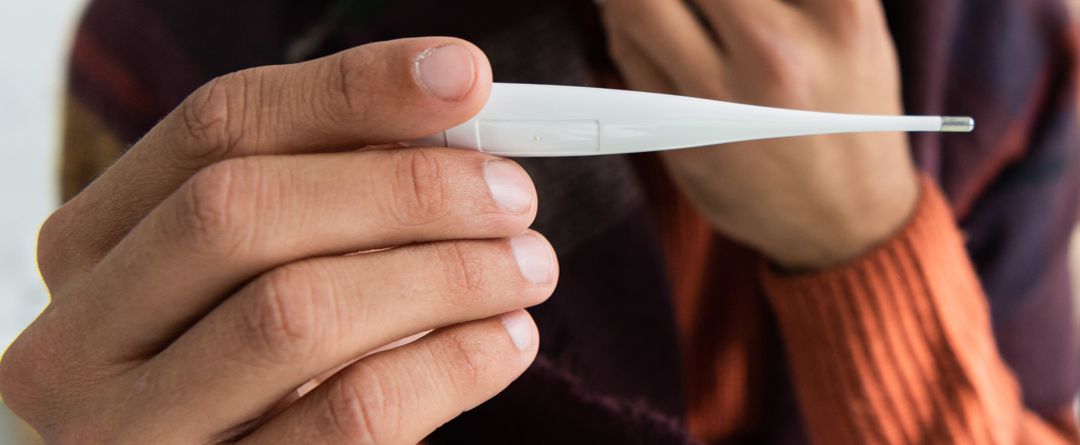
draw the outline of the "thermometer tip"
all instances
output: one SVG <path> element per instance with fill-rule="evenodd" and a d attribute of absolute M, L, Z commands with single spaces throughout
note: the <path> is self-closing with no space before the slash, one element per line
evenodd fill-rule
<path fill-rule="evenodd" d="M 973 118 L 969 117 L 941 117 L 941 132 L 970 132 L 974 130 L 975 126 L 975 122 Z"/>

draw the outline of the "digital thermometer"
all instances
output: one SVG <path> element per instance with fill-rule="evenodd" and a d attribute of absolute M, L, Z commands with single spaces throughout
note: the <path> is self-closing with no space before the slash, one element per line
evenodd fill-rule
<path fill-rule="evenodd" d="M 681 96 L 611 89 L 547 85 L 494 83 L 487 103 L 479 113 L 467 122 L 439 134 L 407 143 L 413 146 L 442 146 L 477 150 L 498 155 L 512 157 L 586 156 L 669 150 L 772 138 L 843 133 L 876 132 L 971 132 L 975 121 L 969 117 L 852 115 L 763 107 Z"/>

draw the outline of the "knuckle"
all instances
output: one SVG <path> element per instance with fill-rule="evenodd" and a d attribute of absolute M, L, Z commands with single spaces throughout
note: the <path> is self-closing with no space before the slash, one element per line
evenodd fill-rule
<path fill-rule="evenodd" d="M 37 261 L 40 273 L 46 283 L 53 284 L 53 278 L 59 275 L 65 263 L 69 262 L 72 256 L 69 247 L 71 243 L 65 240 L 66 236 L 63 232 L 67 226 L 62 215 L 63 207 L 48 217 L 39 229 L 37 240 Z"/>
<path fill-rule="evenodd" d="M 245 137 L 245 129 L 244 104 L 248 89 L 259 80 L 259 71 L 252 69 L 232 73 L 216 78 L 199 88 L 181 104 L 179 117 L 186 132 L 192 139 L 194 143 L 184 145 L 180 153 L 183 157 L 200 165 L 234 156 Z"/>
<path fill-rule="evenodd" d="M 848 26 L 856 26 L 866 22 L 868 18 L 873 17 L 870 13 L 874 11 L 870 2 L 856 1 L 839 1 L 830 3 L 828 14 L 839 23 L 847 25 L 838 29 L 841 30 Z"/>
<path fill-rule="evenodd" d="M 448 292 L 447 297 L 452 305 L 463 307 L 475 306 L 482 298 L 485 285 L 484 274 L 484 262 L 480 252 L 469 248 L 465 242 L 453 241 L 434 246 Z"/>
<path fill-rule="evenodd" d="M 442 371 L 450 381 L 449 388 L 472 388 L 484 379 L 484 372 L 488 367 L 482 358 L 484 349 L 479 346 L 480 339 L 460 331 L 455 332 L 448 332 L 436 340 L 433 347 L 441 351 L 440 363 L 446 368 Z"/>
<path fill-rule="evenodd" d="M 105 367 L 91 366 L 82 358 L 73 356 L 68 339 L 61 339 L 60 329 L 40 322 L 53 316 L 54 306 L 50 305 L 7 349 L 0 360 L 0 405 L 4 405 L 34 428 L 47 443 L 103 443 L 117 422 L 105 416 L 88 414 L 86 407 L 95 403 L 110 404 L 111 397 L 103 385 L 116 374 Z"/>
<path fill-rule="evenodd" d="M 393 164 L 393 193 L 389 194 L 388 212 L 394 223 L 400 226 L 420 226 L 434 223 L 448 216 L 450 210 L 442 162 L 438 156 L 427 150 L 408 150 L 395 153 Z"/>
<path fill-rule="evenodd" d="M 53 373 L 48 371 L 57 365 L 47 356 L 47 349 L 33 339 L 38 333 L 32 331 L 36 329 L 32 326 L 11 344 L 0 360 L 0 397 L 13 412 L 30 421 L 36 420 L 43 412 L 56 406 L 53 400 L 54 385 L 50 384 Z"/>
<path fill-rule="evenodd" d="M 87 444 L 116 443 L 138 443 L 133 437 L 125 437 L 124 429 L 125 423 L 112 419 L 107 420 L 99 414 L 80 413 L 60 421 L 45 421 L 46 427 L 36 429 L 42 438 L 42 443 L 54 444 Z"/>
<path fill-rule="evenodd" d="M 36 383 L 33 378 L 33 373 L 28 372 L 29 368 L 26 363 L 26 357 L 20 352 L 24 349 L 20 343 L 21 339 L 17 339 L 9 348 L 0 359 L 0 396 L 13 411 L 20 414 L 24 407 L 29 404 L 35 391 Z"/>
<path fill-rule="evenodd" d="M 43 443 L 59 444 L 98 443 L 106 443 L 109 439 L 103 434 L 98 433 L 95 425 L 80 425 L 64 425 L 56 429 L 45 432 L 37 431 L 42 435 Z"/>
<path fill-rule="evenodd" d="M 252 245 L 253 232 L 252 227 L 257 211 L 260 178 L 262 174 L 260 165 L 255 159 L 239 158 L 218 163 L 200 171 L 192 178 L 180 194 L 179 207 L 175 218 L 177 235 L 185 241 L 186 246 L 196 252 L 212 256 L 232 256 Z"/>
<path fill-rule="evenodd" d="M 797 56 L 789 54 L 776 48 L 759 52 L 759 61 L 758 80 L 769 87 L 765 90 L 775 96 L 797 101 L 805 100 L 813 88 L 813 67 Z"/>
<path fill-rule="evenodd" d="M 306 359 L 317 353 L 320 347 L 320 331 L 327 329 L 317 317 L 320 311 L 316 306 L 321 303 L 321 280 L 311 266 L 299 262 L 275 270 L 260 278 L 254 284 L 253 291 L 246 308 L 243 312 L 245 327 L 252 339 L 249 343 L 256 356 L 271 363 L 280 363 Z"/>
<path fill-rule="evenodd" d="M 318 113 L 318 115 L 332 116 L 347 122 L 365 121 L 369 119 L 369 112 L 371 108 L 366 100 L 372 93 L 369 87 L 371 78 L 370 74 L 379 60 L 369 51 L 362 49 L 355 49 L 340 53 L 332 58 L 330 63 L 326 64 L 325 68 L 326 74 L 320 77 L 327 79 L 324 83 L 329 90 L 325 96 L 312 102 L 321 105 L 328 113 Z"/>
<path fill-rule="evenodd" d="M 347 374 L 348 378 L 339 379 L 333 383 L 326 398 L 329 430 L 323 433 L 331 438 L 345 438 L 350 443 L 367 444 L 388 443 L 394 439 L 400 429 L 401 411 L 395 404 L 396 397 L 390 392 L 391 388 L 384 373 L 379 372 L 377 368 L 360 361 Z"/>

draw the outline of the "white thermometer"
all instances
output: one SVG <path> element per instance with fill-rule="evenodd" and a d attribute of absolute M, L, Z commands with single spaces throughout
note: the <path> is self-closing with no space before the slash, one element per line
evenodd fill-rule
<path fill-rule="evenodd" d="M 969 117 L 851 115 L 762 107 L 680 96 L 610 89 L 546 85 L 495 83 L 487 103 L 479 113 L 467 122 L 439 134 L 407 143 L 413 146 L 443 146 L 475 150 L 511 157 L 586 156 L 669 150 L 761 139 L 841 133 L 874 132 L 971 132 L 975 122 Z"/>

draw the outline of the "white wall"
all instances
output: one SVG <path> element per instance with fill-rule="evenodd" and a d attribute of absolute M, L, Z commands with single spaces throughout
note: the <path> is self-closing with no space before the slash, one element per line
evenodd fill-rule
<path fill-rule="evenodd" d="M 43 1 L 0 1 L 0 203 L 3 209 L 0 213 L 0 345 L 6 346 L 45 304 L 46 297 L 34 263 L 34 246 L 37 227 L 57 203 L 56 170 L 59 135 L 59 109 L 64 63 L 71 37 L 73 25 L 83 0 L 47 0 Z"/>
<path fill-rule="evenodd" d="M 34 249 L 37 228 L 57 203 L 56 169 L 58 148 L 60 91 L 64 64 L 76 18 L 84 0 L 40 0 L 30 1 L 0 0 L 0 350 L 4 349 L 44 306 L 47 298 L 35 266 Z M 0 407 L 0 444 L 17 443 L 14 422 L 3 414 L 7 411 Z"/>

